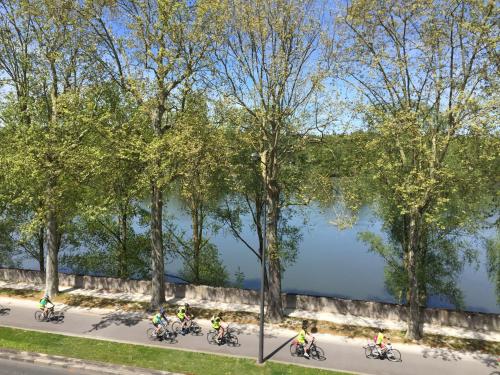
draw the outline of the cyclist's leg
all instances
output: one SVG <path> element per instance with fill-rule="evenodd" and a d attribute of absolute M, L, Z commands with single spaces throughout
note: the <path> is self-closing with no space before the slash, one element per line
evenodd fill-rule
<path fill-rule="evenodd" d="M 306 342 L 307 343 L 305 347 L 305 352 L 309 353 L 310 348 L 314 341 L 314 337 L 311 337 L 309 341 L 308 339 Z"/>
<path fill-rule="evenodd" d="M 217 340 L 219 343 L 222 339 L 224 334 L 224 330 L 222 326 L 223 325 L 221 325 L 218 330 Z"/>
<path fill-rule="evenodd" d="M 303 342 L 299 344 L 302 346 L 303 350 L 303 356 L 307 358 L 309 358 L 308 345 L 308 341 L 306 340 Z"/>

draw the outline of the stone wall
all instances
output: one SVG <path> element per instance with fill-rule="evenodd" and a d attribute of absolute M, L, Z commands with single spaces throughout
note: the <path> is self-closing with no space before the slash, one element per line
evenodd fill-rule
<path fill-rule="evenodd" d="M 395 304 L 303 295 L 283 294 L 283 300 L 287 309 L 292 310 L 296 309 L 322 312 L 326 312 L 365 317 L 375 319 L 387 319 L 399 321 L 405 321 L 408 315 L 407 308 L 401 305 Z M 259 292 L 254 290 L 227 288 L 220 288 L 198 285 L 165 283 L 165 289 L 166 297 L 207 300 L 218 302 L 255 305 L 259 304 Z M 500 331 L 500 315 L 474 312 L 459 311 L 444 309 L 429 309 L 424 310 L 424 322 L 436 325 L 442 325 L 489 331 Z M 150 293 L 151 282 L 146 280 L 125 280 L 114 278 L 59 273 L 60 286 L 87 289 L 97 289 L 113 292 Z M 39 271 L 19 269 L 0 268 L 0 280 L 38 284 L 44 284 L 43 276 Z"/>

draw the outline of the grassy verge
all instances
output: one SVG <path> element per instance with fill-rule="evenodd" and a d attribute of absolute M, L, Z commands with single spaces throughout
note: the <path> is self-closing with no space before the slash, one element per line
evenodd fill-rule
<path fill-rule="evenodd" d="M 167 349 L 81 338 L 16 329 L 0 327 L 0 347 L 11 349 L 49 354 L 109 363 L 183 373 L 193 375 L 219 375 L 223 374 L 274 375 L 282 374 L 293 375 L 348 375 L 345 373 L 322 370 L 278 363 L 268 362 L 263 366 L 257 366 L 254 360 Z"/>
<path fill-rule="evenodd" d="M 458 338 L 433 334 L 427 334 L 417 343 L 436 348 L 443 348 L 459 350 L 477 351 L 496 355 L 500 355 L 500 343 L 475 339 Z M 61 293 L 54 301 L 72 306 L 77 306 L 91 308 L 106 308 L 121 309 L 131 311 L 148 311 L 149 303 L 95 297 L 66 293 Z M 313 333 L 318 332 L 353 338 L 372 338 L 377 333 L 375 328 L 350 325 L 342 325 L 320 320 L 309 320 L 311 324 Z M 243 324 L 258 324 L 258 314 L 249 312 L 229 312 L 224 312 L 225 321 Z M 42 292 L 34 290 L 21 290 L 5 288 L 0 288 L 0 295 L 36 300 L 42 297 Z M 386 330 L 391 337 L 393 343 L 413 343 L 405 338 L 405 331 L 397 330 Z M 295 330 L 299 329 L 302 319 L 298 318 L 288 317 L 278 326 Z M 194 315 L 199 318 L 208 319 L 213 315 L 214 310 L 199 308 L 193 308 Z M 174 315 L 176 305 L 166 306 L 167 313 Z"/>

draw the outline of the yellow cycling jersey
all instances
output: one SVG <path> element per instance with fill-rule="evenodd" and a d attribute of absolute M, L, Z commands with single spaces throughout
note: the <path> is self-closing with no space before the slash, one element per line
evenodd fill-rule
<path fill-rule="evenodd" d="M 212 325 L 212 328 L 215 329 L 219 329 L 220 327 L 220 320 L 222 320 L 218 317 L 212 317 L 211 321 Z"/>
<path fill-rule="evenodd" d="M 155 315 L 154 315 L 152 319 L 152 321 L 154 324 L 158 324 L 162 322 L 161 321 L 162 317 L 160 313 L 159 313 Z"/>
<path fill-rule="evenodd" d="M 302 329 L 297 336 L 297 341 L 302 344 L 304 344 L 306 340 L 306 334 L 305 330 Z"/>
<path fill-rule="evenodd" d="M 184 307 L 180 307 L 177 311 L 177 315 L 180 320 L 181 318 L 181 320 L 185 318 L 186 313 L 186 309 Z"/>
<path fill-rule="evenodd" d="M 376 343 L 377 345 L 381 345 L 383 341 L 384 337 L 384 334 L 380 332 L 379 332 L 376 339 Z"/>

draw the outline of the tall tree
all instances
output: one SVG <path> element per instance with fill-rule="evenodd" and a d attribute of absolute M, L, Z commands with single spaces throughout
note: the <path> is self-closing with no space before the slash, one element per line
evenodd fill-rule
<path fill-rule="evenodd" d="M 373 158 L 365 170 L 370 175 L 380 198 L 396 210 L 400 215 L 403 234 L 401 239 L 404 255 L 404 264 L 408 280 L 408 299 L 409 313 L 407 337 L 413 339 L 421 338 L 421 307 L 419 293 L 423 286 L 419 285 L 418 266 L 423 251 L 426 226 L 431 225 L 435 228 L 446 225 L 446 212 L 450 212 L 450 194 L 454 194 L 458 186 L 471 186 L 476 176 L 462 171 L 471 171 L 475 156 L 465 153 L 466 147 L 459 147 L 457 164 L 450 160 L 450 145 L 461 135 L 481 136 L 491 133 L 493 108 L 489 92 L 492 86 L 497 87 L 498 67 L 493 60 L 496 55 L 494 41 L 498 34 L 497 9 L 493 1 L 457 1 L 447 2 L 425 1 L 409 3 L 402 1 L 381 2 L 363 0 L 350 3 L 344 19 L 344 79 L 363 95 L 360 107 L 373 137 L 365 146 L 365 151 Z"/>
<path fill-rule="evenodd" d="M 312 104 L 321 90 L 325 72 L 321 39 L 323 17 L 321 2 L 314 1 L 260 0 L 251 2 L 240 0 L 228 0 L 227 20 L 223 46 L 217 52 L 221 88 L 235 106 L 240 106 L 253 118 L 252 123 L 257 129 L 258 137 L 255 141 L 255 151 L 259 152 L 267 203 L 267 227 L 269 294 L 267 316 L 273 322 L 280 321 L 283 316 L 281 289 L 282 266 L 280 259 L 280 248 L 278 232 L 283 188 L 281 181 L 284 164 L 294 150 L 295 141 L 316 127 L 315 117 L 311 116 Z"/>
<path fill-rule="evenodd" d="M 168 137 L 173 127 L 176 113 L 182 111 L 187 88 L 187 82 L 207 67 L 207 57 L 214 40 L 217 36 L 218 18 L 221 14 L 220 1 L 214 0 L 191 1 L 165 0 L 152 1 L 146 0 L 119 0 L 111 2 L 111 16 L 97 6 L 99 2 L 92 2 L 90 11 L 93 16 L 92 24 L 94 31 L 101 41 L 102 57 L 99 62 L 110 69 L 111 76 L 120 84 L 123 90 L 130 92 L 149 115 L 150 128 L 144 136 L 144 149 L 143 160 L 147 163 L 144 172 L 144 179 L 148 184 L 151 197 L 151 228 L 152 288 L 151 305 L 157 307 L 165 301 L 164 284 L 164 261 L 163 224 L 164 192 L 170 185 L 176 175 L 175 166 L 163 155 L 168 149 Z"/>
<path fill-rule="evenodd" d="M 31 14 L 24 9 L 20 1 L 8 1 L 0 3 L 0 74 L 5 78 L 0 81 L 5 83 L 8 91 L 12 90 L 16 103 L 11 103 L 20 114 L 19 121 L 25 124 L 31 124 L 31 114 L 28 108 L 29 103 L 33 100 L 32 95 L 35 84 L 36 66 L 36 56 L 32 46 L 35 41 L 33 18 Z M 40 227 L 36 229 L 32 226 L 23 225 L 31 222 L 35 211 L 39 209 L 42 204 L 39 196 L 33 196 L 30 202 L 24 201 L 22 206 L 18 200 L 14 205 L 15 200 L 9 199 L 7 204 L 10 218 L 10 222 L 14 221 L 16 225 L 10 226 L 11 232 L 8 236 L 16 238 L 12 243 L 13 247 L 19 245 L 31 256 L 39 262 L 40 269 L 43 273 L 45 269 L 44 260 L 44 248 L 45 230 L 43 222 L 39 221 Z M 19 230 L 19 227 L 32 229 L 31 231 Z"/>

